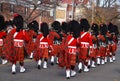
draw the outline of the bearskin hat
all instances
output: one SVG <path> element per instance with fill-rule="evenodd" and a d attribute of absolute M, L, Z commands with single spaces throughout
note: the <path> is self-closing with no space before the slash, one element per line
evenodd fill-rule
<path fill-rule="evenodd" d="M 5 24 L 7 32 L 8 31 L 12 29 L 13 29 L 14 25 L 13 27 L 13 21 L 9 20 L 11 21 L 6 21 Z"/>
<path fill-rule="evenodd" d="M 114 31 L 114 25 L 110 22 L 108 25 L 108 31 L 111 33 L 115 32 Z"/>
<path fill-rule="evenodd" d="M 13 23 L 16 27 L 16 31 L 19 32 L 22 28 L 23 30 L 23 25 L 24 21 L 23 23 L 23 17 L 22 16 L 18 14 L 14 14 Z"/>
<path fill-rule="evenodd" d="M 33 29 L 33 25 L 32 22 L 27 25 L 27 26 L 29 29 Z"/>
<path fill-rule="evenodd" d="M 49 33 L 49 27 L 47 23 L 46 22 L 42 22 L 44 23 L 41 23 L 41 32 L 43 33 L 44 37 L 48 37 L 47 36 Z"/>
<path fill-rule="evenodd" d="M 93 29 L 93 35 L 94 33 L 97 37 L 98 33 L 98 25 L 95 23 L 93 23 L 91 29 L 92 31 Z"/>
<path fill-rule="evenodd" d="M 5 26 L 5 21 L 3 16 L 1 14 L 0 16 L 0 32 Z"/>
<path fill-rule="evenodd" d="M 118 26 L 116 25 L 114 25 L 114 31 L 117 36 L 119 33 Z"/>
<path fill-rule="evenodd" d="M 80 33 L 80 32 L 79 28 L 80 30 L 79 26 L 80 27 L 78 22 L 74 20 L 73 20 L 69 22 L 69 29 L 71 30 L 69 30 L 72 34 L 73 32 L 73 37 L 75 38 L 79 37 Z"/>
<path fill-rule="evenodd" d="M 106 24 L 102 23 L 104 24 L 100 24 L 100 34 L 105 35 L 107 32 L 107 28 Z"/>
<path fill-rule="evenodd" d="M 13 27 L 13 21 L 9 20 L 11 21 L 7 21 L 5 22 L 5 26 L 7 27 L 11 26 L 9 27 Z"/>
<path fill-rule="evenodd" d="M 83 29 L 85 32 L 89 30 L 90 26 L 90 25 L 87 19 L 84 18 L 80 20 L 80 24 Z"/>
<path fill-rule="evenodd" d="M 28 24 L 28 28 L 33 30 L 37 33 L 38 33 L 39 27 L 39 26 L 38 22 L 34 20 L 33 22 L 32 20 L 32 22 Z"/>
<path fill-rule="evenodd" d="M 67 22 L 62 22 L 61 29 L 66 35 L 69 30 L 68 25 L 68 23 Z"/>
<path fill-rule="evenodd" d="M 60 33 L 61 29 L 61 27 L 60 22 L 56 21 L 54 21 L 51 26 L 53 30 L 54 29 L 57 33 Z"/>

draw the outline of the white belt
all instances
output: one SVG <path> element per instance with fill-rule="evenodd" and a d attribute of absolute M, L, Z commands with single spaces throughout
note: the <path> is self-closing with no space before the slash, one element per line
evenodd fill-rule
<path fill-rule="evenodd" d="M 46 42 L 40 42 L 40 44 L 49 44 Z"/>
<path fill-rule="evenodd" d="M 81 44 L 90 44 L 87 42 L 81 42 Z"/>
<path fill-rule="evenodd" d="M 48 43 L 46 42 L 40 42 L 39 48 L 48 48 Z"/>
<path fill-rule="evenodd" d="M 14 39 L 15 42 L 23 42 L 25 40 Z"/>
<path fill-rule="evenodd" d="M 81 48 L 88 48 L 89 47 L 89 43 L 87 42 L 81 42 Z"/>
<path fill-rule="evenodd" d="M 76 46 L 68 46 L 68 48 L 76 48 Z"/>
<path fill-rule="evenodd" d="M 17 47 L 23 47 L 24 45 L 24 40 L 14 39 L 14 46 Z"/>

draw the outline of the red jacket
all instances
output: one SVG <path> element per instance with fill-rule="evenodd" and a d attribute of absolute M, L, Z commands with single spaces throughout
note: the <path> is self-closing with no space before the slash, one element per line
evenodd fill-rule
<path fill-rule="evenodd" d="M 92 42 L 92 37 L 90 33 L 88 32 L 81 32 L 80 34 L 81 38 L 80 36 L 80 42 L 79 40 L 80 44 L 82 42 L 90 43 L 89 44 L 91 47 L 93 43 Z"/>
<path fill-rule="evenodd" d="M 6 32 L 2 31 L 0 33 L 0 46 L 3 46 L 3 37 L 6 36 Z"/>
<path fill-rule="evenodd" d="M 20 30 L 19 32 L 15 32 L 13 36 L 14 40 L 14 46 L 17 47 L 23 47 L 24 43 L 29 41 L 30 39 L 27 34 L 24 30 Z"/>
<path fill-rule="evenodd" d="M 43 34 L 39 34 L 37 37 L 36 41 L 35 46 L 39 47 L 40 48 L 47 48 L 52 45 L 52 43 L 49 37 L 50 36 L 44 37 Z M 40 46 L 38 46 L 38 45 L 39 45 Z"/>

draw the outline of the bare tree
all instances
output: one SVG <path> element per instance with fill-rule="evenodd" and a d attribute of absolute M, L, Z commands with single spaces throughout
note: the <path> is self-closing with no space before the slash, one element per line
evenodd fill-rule
<path fill-rule="evenodd" d="M 7 3 L 12 4 L 16 6 L 21 6 L 25 8 L 22 12 L 21 9 L 21 8 L 18 10 L 13 12 L 15 12 L 21 14 L 24 18 L 25 23 L 27 23 L 35 19 L 36 18 L 45 14 L 45 12 L 47 12 L 52 9 L 53 9 L 57 6 L 59 5 L 60 0 L 0 0 L 0 3 Z M 27 14 L 27 15 L 24 13 L 23 12 L 25 9 Z M 9 14 L 11 14 L 10 12 Z"/>
<path fill-rule="evenodd" d="M 119 6 L 117 5 L 116 0 L 89 0 L 89 4 L 86 6 L 87 5 L 83 5 L 84 9 L 85 7 L 86 12 L 83 14 L 90 20 L 88 21 L 92 22 L 92 18 L 91 20 L 92 16 L 94 18 L 94 22 L 99 23 L 97 24 L 102 23 L 104 23 L 112 21 L 115 19 L 118 19 L 120 14 L 120 12 L 118 10 Z M 89 8 L 88 6 L 89 5 Z"/>

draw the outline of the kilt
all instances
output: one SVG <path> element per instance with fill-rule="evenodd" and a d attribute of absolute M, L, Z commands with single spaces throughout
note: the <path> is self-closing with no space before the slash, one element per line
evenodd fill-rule
<path fill-rule="evenodd" d="M 117 44 L 112 44 L 111 49 L 113 53 L 117 50 Z"/>
<path fill-rule="evenodd" d="M 1 47 L 0 45 L 0 57 L 4 56 L 3 55 L 2 45 Z"/>
<path fill-rule="evenodd" d="M 30 53 L 34 51 L 34 47 L 35 43 L 32 41 L 31 41 L 27 44 L 26 45 L 26 50 L 29 55 L 32 54 Z"/>
<path fill-rule="evenodd" d="M 76 54 L 70 54 L 70 64 L 73 66 L 77 65 L 76 64 Z"/>
<path fill-rule="evenodd" d="M 64 67 L 65 65 L 65 52 L 66 51 L 62 50 L 59 55 L 58 58 L 58 63 L 60 64 L 57 64 L 61 67 Z"/>
<path fill-rule="evenodd" d="M 65 63 L 66 69 L 70 68 L 71 66 L 75 66 L 76 64 L 76 54 L 72 54 L 66 53 L 65 58 Z"/>
<path fill-rule="evenodd" d="M 101 46 L 99 50 L 100 56 L 104 58 L 106 54 L 106 47 Z"/>
<path fill-rule="evenodd" d="M 88 59 L 88 55 L 89 57 L 88 53 L 89 49 L 87 48 L 80 48 L 80 54 L 78 56 L 79 61 L 80 59 L 84 60 Z"/>
<path fill-rule="evenodd" d="M 58 56 L 58 52 L 59 54 L 61 50 L 60 45 L 56 44 L 57 45 L 53 45 L 54 52 L 53 50 L 50 54 L 50 56 Z"/>
<path fill-rule="evenodd" d="M 22 47 L 15 47 L 14 50 L 14 54 L 13 58 L 14 56 L 14 61 L 18 61 L 23 62 L 24 60 L 24 48 Z"/>
<path fill-rule="evenodd" d="M 48 59 L 49 55 L 48 57 L 48 48 L 42 48 L 42 51 L 41 52 L 43 56 L 41 57 L 44 58 Z"/>
<path fill-rule="evenodd" d="M 100 51 L 100 47 L 98 50 L 97 48 L 97 52 L 96 57 L 101 57 Z"/>
<path fill-rule="evenodd" d="M 110 43 L 106 49 L 106 56 L 112 56 L 110 54 L 112 51 L 112 45 Z"/>
<path fill-rule="evenodd" d="M 90 53 L 90 58 L 96 58 L 97 54 L 97 48 L 93 48 L 91 55 Z"/>
<path fill-rule="evenodd" d="M 48 59 L 49 55 L 48 57 L 48 48 L 38 48 L 34 53 L 34 57 L 37 62 L 39 59 L 46 58 Z"/>

